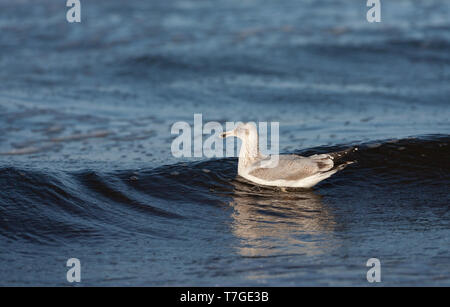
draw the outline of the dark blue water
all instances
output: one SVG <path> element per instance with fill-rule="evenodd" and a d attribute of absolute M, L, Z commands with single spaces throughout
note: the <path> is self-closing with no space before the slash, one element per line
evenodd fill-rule
<path fill-rule="evenodd" d="M 365 1 L 138 1 L 82 1 L 82 23 L 66 23 L 64 1 L 0 1 L 0 285 L 66 285 L 67 258 L 79 258 L 82 266 L 82 285 L 366 285 L 367 259 L 377 257 L 382 265 L 382 285 L 450 285 L 450 164 L 448 160 L 450 152 L 450 3 L 442 1 L 382 1 L 382 23 L 367 23 Z M 283 153 L 312 154 L 359 146 L 349 159 L 358 161 L 310 190 L 283 191 L 254 186 L 236 176 L 237 159 L 180 159 L 172 156 L 170 127 L 177 121 L 193 122 L 194 113 L 202 113 L 204 121 L 280 121 L 280 148 Z"/>

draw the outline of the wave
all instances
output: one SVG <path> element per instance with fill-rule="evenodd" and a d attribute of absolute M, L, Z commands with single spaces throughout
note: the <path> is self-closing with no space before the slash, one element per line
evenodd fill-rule
<path fill-rule="evenodd" d="M 231 204 L 239 203 L 240 211 L 248 211 L 242 204 L 257 206 L 258 213 L 279 220 L 279 216 L 288 216 L 290 211 L 286 211 L 286 204 L 296 206 L 306 200 L 309 204 L 318 203 L 315 192 L 293 189 L 284 194 L 275 188 L 257 187 L 236 176 L 237 158 L 228 158 L 161 166 L 153 169 L 130 170 L 119 170 L 111 172 L 101 172 L 89 170 L 73 172 L 61 170 L 9 167 L 0 167 L 0 182 L 4 188 L 0 192 L 0 235 L 9 240 L 24 240 L 39 244 L 59 244 L 68 240 L 91 240 L 96 243 L 107 233 L 118 237 L 132 235 L 136 233 L 154 238 L 178 239 L 166 231 L 167 224 L 176 225 L 182 220 L 208 219 L 209 208 L 229 208 Z M 447 160 L 450 153 L 450 135 L 431 135 L 412 138 L 355 144 L 359 148 L 346 158 L 358 162 L 316 186 L 313 191 L 321 192 L 331 188 L 357 188 L 386 187 L 407 190 L 411 193 L 420 193 L 425 185 L 445 196 L 450 182 L 450 164 Z M 349 146 L 324 146 L 294 152 L 303 155 L 341 150 Z M 284 205 L 285 211 L 273 206 L 261 206 L 267 203 Z"/>

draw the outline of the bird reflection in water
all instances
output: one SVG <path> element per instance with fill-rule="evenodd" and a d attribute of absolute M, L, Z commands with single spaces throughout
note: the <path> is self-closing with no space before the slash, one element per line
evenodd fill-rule
<path fill-rule="evenodd" d="M 263 188 L 246 183 L 243 179 L 238 178 L 232 182 L 234 188 L 230 204 L 234 210 L 232 216 L 233 220 L 232 227 L 233 234 L 240 239 L 240 244 L 237 248 L 240 255 L 250 257 L 260 257 L 297 254 L 304 255 L 315 255 L 330 251 L 336 243 L 333 237 L 336 224 L 332 213 L 321 201 L 321 197 L 317 192 L 310 190 L 299 190 L 283 192 L 275 188 Z"/>

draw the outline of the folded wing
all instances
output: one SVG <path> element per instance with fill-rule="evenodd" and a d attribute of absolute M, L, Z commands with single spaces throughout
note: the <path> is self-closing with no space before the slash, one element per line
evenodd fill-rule
<path fill-rule="evenodd" d="M 314 155 L 309 157 L 305 157 L 294 155 L 289 155 L 275 156 L 270 159 L 268 158 L 257 163 L 249 173 L 249 175 L 265 180 L 300 180 L 314 175 L 318 173 L 327 171 L 333 168 L 334 164 L 332 158 L 328 155 L 322 154 L 320 155 Z"/>

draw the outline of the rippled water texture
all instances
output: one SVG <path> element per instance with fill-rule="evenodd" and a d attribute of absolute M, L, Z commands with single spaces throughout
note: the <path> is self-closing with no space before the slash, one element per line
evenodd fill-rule
<path fill-rule="evenodd" d="M 68 24 L 65 19 L 66 7 L 58 1 L 0 1 L 0 285 L 66 285 L 67 258 L 79 258 L 82 266 L 82 285 L 282 285 L 366 285 L 367 259 L 377 257 L 382 263 L 382 285 L 450 285 L 450 163 L 449 108 L 450 86 L 450 3 L 442 1 L 382 1 L 382 23 L 367 24 L 365 1 L 138 1 L 82 1 L 82 24 Z M 279 121 L 281 152 L 306 155 L 359 147 L 347 159 L 358 161 L 310 190 L 292 189 L 286 191 L 255 186 L 236 176 L 237 158 L 174 158 L 171 153 L 171 125 L 177 121 L 193 122 L 194 113 L 201 113 L 204 121 Z"/>

